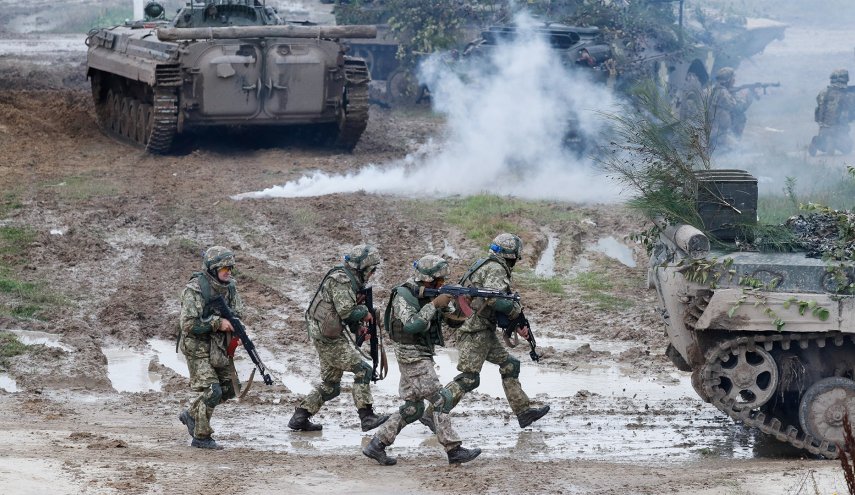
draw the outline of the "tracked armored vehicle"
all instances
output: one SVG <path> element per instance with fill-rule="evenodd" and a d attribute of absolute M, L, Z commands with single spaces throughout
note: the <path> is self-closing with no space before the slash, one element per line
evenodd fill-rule
<path fill-rule="evenodd" d="M 852 263 L 830 265 L 819 259 L 806 257 L 804 253 L 765 253 L 710 250 L 709 237 L 690 225 L 665 226 L 651 257 L 649 278 L 657 293 L 669 343 L 666 353 L 679 369 L 692 372 L 692 384 L 702 399 L 737 421 L 813 454 L 834 458 L 843 442 L 843 419 L 847 415 L 855 421 L 855 298 L 851 293 L 855 276 Z M 711 171 L 707 179 L 717 198 L 726 198 L 730 207 L 699 193 L 697 205 L 706 229 L 722 241 L 732 241 L 737 233 L 729 226 L 756 217 L 757 193 L 756 180 L 743 171 Z"/>
<path fill-rule="evenodd" d="M 189 129 L 210 126 L 314 126 L 325 143 L 349 150 L 356 145 L 367 124 L 369 74 L 364 60 L 344 55 L 339 38 L 373 38 L 377 34 L 374 26 L 313 26 L 282 24 L 275 11 L 256 0 L 209 0 L 189 3 L 170 21 L 164 20 L 162 7 L 151 1 L 146 7 L 146 20 L 91 31 L 87 39 L 88 50 L 87 65 L 99 124 L 105 132 L 143 147 L 151 153 L 169 153 L 175 136 Z"/>

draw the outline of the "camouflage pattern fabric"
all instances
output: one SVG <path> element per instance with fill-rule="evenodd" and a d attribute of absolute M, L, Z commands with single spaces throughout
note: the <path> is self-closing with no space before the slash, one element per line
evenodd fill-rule
<path fill-rule="evenodd" d="M 457 369 L 462 373 L 480 374 L 482 368 L 485 361 L 499 365 L 507 363 L 509 355 L 494 329 L 490 331 L 458 333 L 457 346 L 459 353 L 459 359 Z M 530 407 L 530 399 L 523 390 L 518 378 L 502 378 L 502 384 L 506 398 L 513 412 L 518 415 Z M 452 393 L 453 400 L 452 404 L 456 406 L 466 393 L 458 381 L 453 381 L 445 387 Z M 500 366 L 499 373 L 503 371 Z"/>
<path fill-rule="evenodd" d="M 186 286 L 182 294 L 179 324 L 182 334 L 181 349 L 186 358 L 190 375 L 190 387 L 193 391 L 202 393 L 192 404 L 189 411 L 195 422 L 194 436 L 198 438 L 210 437 L 213 432 L 210 426 L 210 420 L 214 407 L 209 406 L 213 395 L 212 385 L 217 383 L 222 391 L 220 403 L 235 396 L 236 392 L 233 388 L 231 366 L 225 351 L 231 334 L 218 331 L 221 323 L 220 317 L 215 313 L 203 319 L 204 301 L 198 279 L 194 276 Z M 229 306 L 236 315 L 243 314 L 244 306 L 236 291 L 232 290 L 233 298 L 229 297 L 229 286 L 218 281 L 204 273 L 199 275 L 206 277 L 214 294 L 224 296 Z M 208 333 L 194 334 L 192 329 L 200 327 L 211 329 Z"/>
<path fill-rule="evenodd" d="M 458 329 L 457 346 L 459 353 L 459 360 L 457 368 L 462 373 L 469 373 L 479 375 L 485 361 L 499 365 L 505 364 L 510 356 L 496 334 L 497 326 L 496 317 L 492 307 L 496 299 L 487 300 L 476 298 L 470 303 L 477 312 Z M 491 261 L 486 262 L 471 275 L 465 284 L 482 288 L 506 291 L 512 291 L 510 272 L 503 258 L 491 255 Z M 502 382 L 506 397 L 514 413 L 518 414 L 527 409 L 530 403 L 529 398 L 522 389 L 518 378 L 504 378 Z M 456 379 L 445 387 L 452 392 L 453 402 L 455 406 L 466 393 Z M 522 309 L 520 302 L 515 302 L 509 318 L 516 318 Z"/>
<path fill-rule="evenodd" d="M 512 291 L 510 270 L 504 259 L 498 256 L 490 255 L 489 260 L 485 263 L 471 275 L 464 285 L 510 292 Z M 498 299 L 490 299 L 474 298 L 470 305 L 477 312 L 458 329 L 458 333 L 467 333 L 496 330 L 496 317 L 493 307 Z M 514 307 L 509 315 L 510 319 L 516 318 L 522 309 L 520 302 L 514 302 Z"/>
<path fill-rule="evenodd" d="M 302 401 L 298 407 L 304 408 L 312 415 L 316 414 L 327 400 L 337 396 L 343 372 L 348 371 L 360 376 L 367 371 L 370 375 L 371 365 L 363 360 L 361 356 L 344 334 L 343 335 L 335 339 L 328 339 L 324 338 L 313 340 L 314 345 L 319 355 L 321 383 L 314 388 Z M 373 404 L 373 397 L 368 383 L 360 383 L 355 379 L 352 389 L 352 396 L 357 409 Z M 318 325 L 315 321 L 310 324 Z"/>
<path fill-rule="evenodd" d="M 401 373 L 399 391 L 402 399 L 409 402 L 420 402 L 437 393 L 442 387 L 434 367 L 434 362 L 432 358 L 423 358 L 410 363 L 399 362 Z M 437 439 L 447 452 L 461 445 L 461 439 L 452 427 L 450 415 L 433 410 L 432 414 L 436 429 Z M 387 446 L 393 444 L 398 433 L 408 424 L 403 418 L 401 412 L 396 411 L 380 428 L 376 434 L 377 438 Z"/>
<path fill-rule="evenodd" d="M 334 338 L 324 337 L 321 333 L 319 322 L 307 314 L 306 319 L 308 333 L 319 355 L 321 383 L 308 395 L 304 398 L 299 407 L 305 408 L 312 416 L 320 409 L 324 402 L 337 395 L 343 372 L 347 371 L 361 377 L 367 367 L 369 374 L 372 366 L 366 362 L 344 334 Z M 321 286 L 317 296 L 331 303 L 339 317 L 344 321 L 350 320 L 354 311 L 364 310 L 367 314 L 366 306 L 357 304 L 357 295 L 354 291 L 348 276 L 341 271 L 334 271 L 321 282 Z M 359 409 L 372 404 L 373 400 L 369 385 L 357 379 L 354 383 L 352 393 L 354 402 Z"/>
<path fill-rule="evenodd" d="M 753 100 L 750 96 L 741 96 L 733 92 L 727 87 L 718 83 L 713 86 L 710 102 L 711 119 L 712 117 L 710 140 L 713 145 L 718 147 L 730 145 L 731 136 L 740 136 L 746 122 L 745 114 Z"/>
<path fill-rule="evenodd" d="M 437 325 L 435 318 L 438 311 L 431 303 L 424 304 L 420 309 L 415 308 L 411 305 L 402 297 L 395 295 L 392 299 L 392 312 L 393 318 L 405 324 L 410 322 L 415 318 L 419 318 L 427 322 L 432 325 Z M 411 364 L 420 362 L 427 358 L 432 360 L 432 358 L 435 354 L 433 345 L 407 344 L 403 344 L 390 339 L 393 343 L 396 356 L 399 363 Z M 417 287 L 415 280 L 411 278 L 404 285 L 408 287 Z M 451 309 L 445 308 L 446 312 L 453 311 L 453 306 Z M 425 341 L 430 342 L 429 338 Z M 442 329 L 434 329 L 440 331 Z"/>
<path fill-rule="evenodd" d="M 817 106 L 815 110 L 815 120 L 820 126 L 818 135 L 813 138 L 811 145 L 811 154 L 820 151 L 828 153 L 840 151 L 844 154 L 851 152 L 853 146 L 848 122 L 855 119 L 855 94 L 846 92 L 846 86 L 842 84 L 832 84 L 820 92 L 817 98 Z"/>

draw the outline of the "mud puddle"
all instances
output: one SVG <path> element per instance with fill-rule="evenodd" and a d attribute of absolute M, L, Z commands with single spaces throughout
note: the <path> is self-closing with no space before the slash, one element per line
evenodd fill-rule
<path fill-rule="evenodd" d="M 5 373 L 0 373 L 0 389 L 6 392 L 10 393 L 19 392 L 16 381 L 7 374 Z"/>
<path fill-rule="evenodd" d="M 67 352 L 72 352 L 74 349 L 60 342 L 61 335 L 38 331 L 14 330 L 9 330 L 10 333 L 14 334 L 19 341 L 25 345 L 43 345 L 47 347 L 62 349 Z"/>
<path fill-rule="evenodd" d="M 540 277 L 551 277 L 555 275 L 555 255 L 558 242 L 558 236 L 554 233 L 549 233 L 547 245 L 543 252 L 535 267 L 535 274 Z"/>
<path fill-rule="evenodd" d="M 632 249 L 612 236 L 601 238 L 594 244 L 586 248 L 598 252 L 618 261 L 628 267 L 632 268 L 636 267 L 636 262 L 634 258 L 634 254 Z"/>
<path fill-rule="evenodd" d="M 124 347 L 102 347 L 102 352 L 106 357 L 108 362 L 107 369 L 107 376 L 116 392 L 134 392 L 161 391 L 161 374 L 148 371 L 152 356 L 148 354 L 141 354 L 137 351 Z"/>

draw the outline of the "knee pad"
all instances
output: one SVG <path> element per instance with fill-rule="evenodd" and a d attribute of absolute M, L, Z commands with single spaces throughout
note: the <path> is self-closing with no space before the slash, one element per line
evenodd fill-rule
<path fill-rule="evenodd" d="M 508 356 L 508 358 L 500 365 L 499 369 L 502 379 L 515 378 L 519 378 L 521 364 L 519 360 L 512 356 Z"/>
<path fill-rule="evenodd" d="M 420 400 L 418 401 L 406 401 L 403 405 L 399 407 L 399 412 L 403 420 L 408 424 L 412 423 L 422 417 L 425 409 L 424 402 Z"/>
<path fill-rule="evenodd" d="M 428 399 L 434 407 L 434 410 L 447 414 L 449 413 L 453 407 L 454 403 L 453 393 L 447 388 L 443 387 Z"/>
<path fill-rule="evenodd" d="M 213 408 L 220 404 L 223 396 L 221 384 L 217 383 L 213 383 L 210 387 L 210 391 L 206 395 L 208 396 L 203 400 L 208 407 Z"/>
<path fill-rule="evenodd" d="M 338 396 L 341 390 L 340 383 L 335 383 L 323 382 L 319 388 L 321 393 L 321 397 L 324 402 L 328 401 Z"/>
<path fill-rule="evenodd" d="M 464 392 L 469 392 L 477 388 L 480 384 L 480 375 L 477 373 L 471 373 L 465 372 L 457 375 L 454 379 L 458 384 Z"/>
<path fill-rule="evenodd" d="M 359 368 L 354 373 L 354 384 L 370 384 L 373 373 L 373 366 L 365 362 L 361 362 Z"/>

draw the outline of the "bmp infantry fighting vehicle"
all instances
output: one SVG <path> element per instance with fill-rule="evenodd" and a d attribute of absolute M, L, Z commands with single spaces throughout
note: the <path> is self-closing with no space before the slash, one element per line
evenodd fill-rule
<path fill-rule="evenodd" d="M 796 447 L 829 458 L 835 458 L 843 439 L 843 417 L 855 418 L 855 297 L 851 296 L 855 272 L 851 263 L 829 264 L 801 253 L 711 252 L 709 238 L 695 227 L 682 224 L 666 226 L 651 255 L 650 280 L 657 291 L 669 343 L 666 353 L 679 369 L 692 372 L 692 383 L 699 396 L 735 420 Z M 757 195 L 756 179 L 741 170 L 708 171 L 699 181 L 709 188 L 698 188 L 697 206 L 706 230 L 722 241 L 732 241 L 737 235 L 734 224 L 756 221 Z"/>
<path fill-rule="evenodd" d="M 145 5 L 146 20 L 91 31 L 87 39 L 88 52 L 87 63 L 99 123 L 106 132 L 142 146 L 151 153 L 167 153 L 175 136 L 192 127 L 215 126 L 270 126 L 315 125 L 326 143 L 346 149 L 354 148 L 367 124 L 369 75 L 364 60 L 344 55 L 339 38 L 372 38 L 377 35 L 374 26 L 314 26 L 283 24 L 274 10 L 257 0 L 210 0 L 203 2 L 190 2 L 170 21 L 165 20 L 162 7 L 154 1 Z"/>

